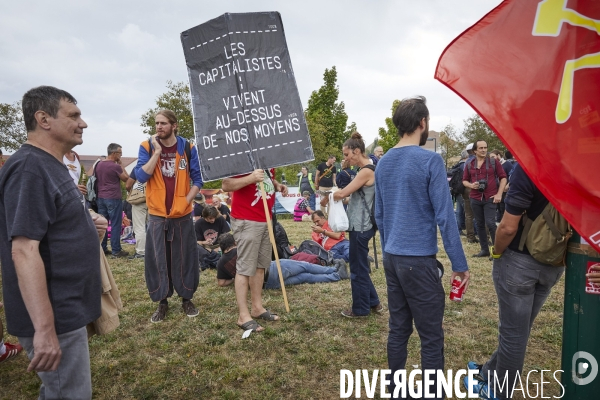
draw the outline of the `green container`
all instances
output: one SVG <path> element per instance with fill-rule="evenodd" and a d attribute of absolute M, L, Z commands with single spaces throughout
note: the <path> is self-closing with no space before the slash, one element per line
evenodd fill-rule
<path fill-rule="evenodd" d="M 574 234 L 570 241 L 566 259 L 564 312 L 562 358 L 562 384 L 565 389 L 565 394 L 562 398 L 568 400 L 580 400 L 600 399 L 600 373 L 599 369 L 600 357 L 600 294 L 594 294 L 586 293 L 586 279 L 587 267 L 590 262 L 600 262 L 600 254 L 588 245 L 580 243 L 580 238 L 579 234 Z"/>

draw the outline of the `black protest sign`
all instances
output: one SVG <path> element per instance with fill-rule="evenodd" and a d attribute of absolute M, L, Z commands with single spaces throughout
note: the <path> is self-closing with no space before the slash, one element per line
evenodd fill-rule
<path fill-rule="evenodd" d="M 203 180 L 208 181 L 250 172 L 257 168 L 269 168 L 299 163 L 314 159 L 313 152 L 286 43 L 280 14 L 276 12 L 226 14 L 184 32 L 181 36 L 190 82 L 196 142 L 199 154 Z"/>

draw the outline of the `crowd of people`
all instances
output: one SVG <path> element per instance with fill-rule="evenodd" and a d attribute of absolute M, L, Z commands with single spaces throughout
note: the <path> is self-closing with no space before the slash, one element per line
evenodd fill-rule
<path fill-rule="evenodd" d="M 422 148 L 428 138 L 430 117 L 424 96 L 403 100 L 395 111 L 393 119 L 400 141 L 384 155 L 380 147 L 367 156 L 363 137 L 357 131 L 344 143 L 342 168 L 338 170 L 333 155 L 317 167 L 315 177 L 303 166 L 298 184 L 303 196 L 297 205 L 300 221 L 305 214 L 313 222 L 306 235 L 341 263 L 328 267 L 295 260 L 280 260 L 281 275 L 273 259 L 268 227 L 277 191 L 286 196 L 289 188 L 275 179 L 275 169 L 260 169 L 223 180 L 222 189 L 231 194 L 231 210 L 216 197 L 210 205 L 199 192 L 203 185 L 197 148 L 177 134 L 177 117 L 171 110 L 160 110 L 155 114 L 156 134 L 140 144 L 136 166 L 129 175 L 121 165 L 122 146 L 112 143 L 107 147 L 107 157 L 94 165 L 98 214 L 88 212 L 89 187 L 82 183 L 82 169 L 73 147 L 80 145 L 86 124 L 72 94 L 46 85 L 29 90 L 22 99 L 23 113 L 28 134 L 27 142 L 0 168 L 0 251 L 4 300 L 8 332 L 18 338 L 19 345 L 0 341 L 0 363 L 25 350 L 30 360 L 28 371 L 36 371 L 41 379 L 40 398 L 91 398 L 92 392 L 86 325 L 98 319 L 102 314 L 99 237 L 104 237 L 100 247 L 108 255 L 143 259 L 148 295 L 157 307 L 150 317 L 152 324 L 164 321 L 169 311 L 169 298 L 178 293 L 184 314 L 191 318 L 200 315 L 192 300 L 197 289 L 201 267 L 216 269 L 216 284 L 221 287 L 233 285 L 238 308 L 237 325 L 244 331 L 263 332 L 262 323 L 279 321 L 279 314 L 262 306 L 262 289 L 280 289 L 280 277 L 286 285 L 350 280 L 352 305 L 340 314 L 351 319 L 389 312 L 388 363 L 392 373 L 406 368 L 407 343 L 415 325 L 421 341 L 421 369 L 444 369 L 444 341 L 443 322 L 445 299 L 438 253 L 438 228 L 451 265 L 450 281 L 457 279 L 466 291 L 471 276 L 460 238 L 463 220 L 469 241 L 477 234 L 481 250 L 475 257 L 493 257 L 493 278 L 499 302 L 498 348 L 485 363 L 470 362 L 467 368 L 480 370 L 474 383 L 482 398 L 494 398 L 489 389 L 494 387 L 499 398 L 510 398 L 510 388 L 485 379 L 488 370 L 511 379 L 522 370 L 528 338 L 535 317 L 565 269 L 536 261 L 522 244 L 523 226 L 519 223 L 524 212 L 534 220 L 549 202 L 518 164 L 507 173 L 501 153 L 488 154 L 487 142 L 480 140 L 467 147 L 462 169 L 464 189 L 455 212 L 442 157 Z M 382 302 L 370 276 L 369 243 L 379 229 L 387 287 L 387 308 Z M 136 246 L 132 256 L 122 250 L 120 240 L 122 209 L 121 182 L 125 182 L 131 200 Z M 326 221 L 329 196 L 322 196 L 317 208 L 315 193 L 331 191 L 338 183 L 331 200 L 347 202 L 348 232 L 334 232 Z M 257 199 L 263 186 L 267 194 L 267 209 Z M 113 234 L 108 244 L 105 234 L 109 220 Z M 497 205 L 502 203 L 501 220 L 496 226 Z M 591 282 L 600 282 L 600 273 L 590 275 Z M 146 195 L 135 201 L 134 190 Z M 488 247 L 488 231 L 493 247 Z M 528 271 L 537 271 L 534 279 Z M 393 379 L 388 391 L 394 391 Z M 505 191 L 510 176 L 510 190 Z"/>

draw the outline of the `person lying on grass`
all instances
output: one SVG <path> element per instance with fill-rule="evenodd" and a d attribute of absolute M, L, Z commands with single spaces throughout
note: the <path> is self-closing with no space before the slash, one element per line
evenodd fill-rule
<path fill-rule="evenodd" d="M 287 259 L 281 259 L 280 264 L 285 286 L 306 283 L 335 282 L 341 279 L 348 279 L 348 273 L 346 264 L 340 264 L 339 268 L 331 267 L 323 267 L 323 266 L 306 262 Z M 217 264 L 217 280 L 218 286 L 223 287 L 231 285 L 234 281 L 236 270 L 237 250 L 235 241 L 232 234 L 221 235 L 220 244 L 223 255 Z M 275 261 L 272 261 L 269 268 L 265 271 L 265 275 L 263 289 L 281 289 L 278 271 Z"/>

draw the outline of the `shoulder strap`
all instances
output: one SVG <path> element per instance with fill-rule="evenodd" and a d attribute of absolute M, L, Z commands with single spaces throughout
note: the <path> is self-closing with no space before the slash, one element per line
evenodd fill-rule
<path fill-rule="evenodd" d="M 555 208 L 554 207 L 551 203 L 548 204 L 550 205 L 545 207 L 542 213 L 543 217 L 545 220 L 548 227 L 558 242 L 562 242 L 565 238 L 565 237 L 560 231 L 554 223 L 554 222 L 550 213 L 551 208 Z"/>
<path fill-rule="evenodd" d="M 80 162 L 80 158 L 79 156 L 75 151 L 71 150 L 73 154 L 75 154 L 76 159 Z"/>
<path fill-rule="evenodd" d="M 365 168 L 373 171 L 374 172 L 376 168 L 376 166 L 372 164 L 368 164 L 361 168 Z"/>
<path fill-rule="evenodd" d="M 524 213 L 521 220 L 524 227 L 521 236 L 519 243 L 519 248 L 518 246 L 519 251 L 523 251 L 526 240 L 529 232 L 533 223 L 533 220 L 532 220 L 528 217 L 526 213 Z"/>
<path fill-rule="evenodd" d="M 190 169 L 191 155 L 191 146 L 190 142 L 186 139 L 185 148 L 185 154 L 187 158 L 187 163 L 188 173 Z"/>

